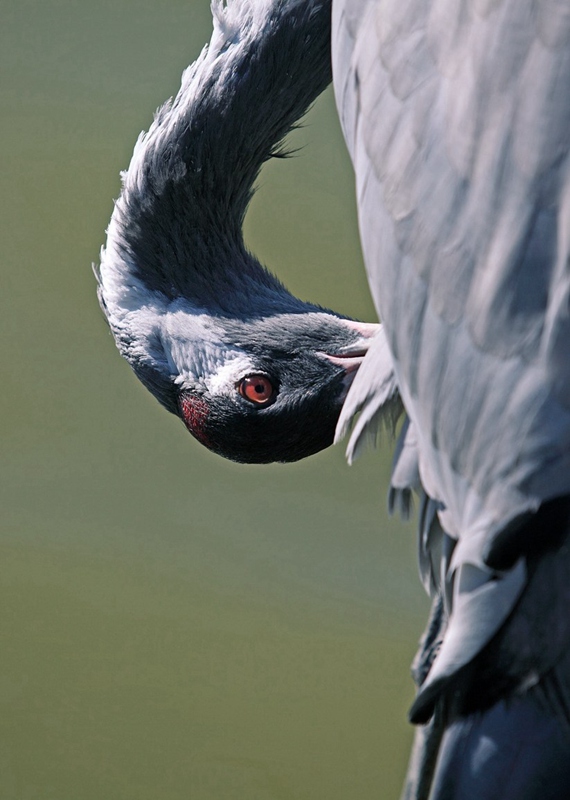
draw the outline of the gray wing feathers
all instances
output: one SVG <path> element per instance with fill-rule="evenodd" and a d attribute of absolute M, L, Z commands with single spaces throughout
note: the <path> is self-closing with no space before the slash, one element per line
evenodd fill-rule
<path fill-rule="evenodd" d="M 415 717 L 422 708 L 432 709 L 434 700 L 445 683 L 463 667 L 475 658 L 501 628 L 511 613 L 525 586 L 527 576 L 524 562 L 521 558 L 514 568 L 498 577 L 489 570 L 483 571 L 465 562 L 455 571 L 453 585 L 453 596 L 448 624 L 439 651 L 431 669 L 420 689 L 411 712 Z"/>
<path fill-rule="evenodd" d="M 480 498 L 480 519 L 507 520 L 513 509 L 534 508 L 544 499 L 570 491 L 567 453 L 570 445 L 570 361 L 565 354 L 570 332 L 570 316 L 561 310 L 570 297 L 569 175 L 570 81 L 569 14 L 564 4 L 511 0 L 488 2 L 415 1 L 406 3 L 372 2 L 360 5 L 360 28 L 352 17 L 344 41 L 354 43 L 349 63 L 333 63 L 337 97 L 356 171 L 361 233 L 372 292 L 386 332 L 405 406 L 423 433 L 419 460 L 424 482 L 444 501 L 455 530 L 465 530 L 469 504 L 474 502 L 467 489 L 452 497 L 461 482 Z M 499 484 L 504 489 L 500 497 L 492 489 Z M 498 414 L 504 420 L 497 435 Z M 336 10 L 337 21 L 347 9 Z"/>
<path fill-rule="evenodd" d="M 394 454 L 391 481 L 388 499 L 388 508 L 390 513 L 399 512 L 405 520 L 409 517 L 412 506 L 412 490 L 421 493 L 422 489 L 419 471 L 417 440 L 414 427 L 406 416 L 396 443 Z"/>
<path fill-rule="evenodd" d="M 419 704 L 490 641 L 517 602 L 528 578 L 521 560 L 508 572 L 492 572 L 482 558 L 490 539 L 521 512 L 537 509 L 544 500 L 570 493 L 570 9 L 566 2 L 522 0 L 364 0 L 336 4 L 333 13 L 333 71 L 337 104 L 355 170 L 361 237 L 370 286 L 393 362 L 394 377 L 410 421 L 402 432 L 394 463 L 390 504 L 408 510 L 410 489 L 420 485 L 420 570 L 427 590 L 442 593 L 449 618 L 444 640 L 418 698 Z"/>
<path fill-rule="evenodd" d="M 375 444 L 382 428 L 386 428 L 393 434 L 398 417 L 402 414 L 402 407 L 394 374 L 392 362 L 383 329 L 379 329 L 350 388 L 337 424 L 335 441 L 342 439 L 358 413 L 361 413 L 354 425 L 347 448 L 347 456 L 349 463 L 353 462 L 369 444 Z"/>

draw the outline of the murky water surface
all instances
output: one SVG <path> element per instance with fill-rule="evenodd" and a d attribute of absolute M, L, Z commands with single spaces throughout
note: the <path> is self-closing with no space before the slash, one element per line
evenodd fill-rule
<path fill-rule="evenodd" d="M 385 516 L 390 447 L 370 454 L 353 468 L 346 467 L 340 447 L 293 466 L 247 467 L 229 464 L 201 449 L 139 384 L 118 355 L 97 306 L 92 270 L 134 140 L 162 101 L 177 90 L 180 73 L 210 35 L 208 2 L 1 0 L 1 247 L 2 443 L 0 470 L 0 797 L 4 800 L 368 800 L 397 797 L 412 734 L 404 717 L 413 692 L 408 668 L 427 605 L 416 575 L 412 529 Z M 321 99 L 294 141 L 299 157 L 267 166 L 247 222 L 247 242 L 296 293 L 356 317 L 374 319 L 358 249 L 351 174 L 329 92 Z"/>

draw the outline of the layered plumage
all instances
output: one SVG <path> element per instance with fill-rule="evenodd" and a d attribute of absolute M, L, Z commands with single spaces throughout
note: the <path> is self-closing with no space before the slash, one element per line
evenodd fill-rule
<path fill-rule="evenodd" d="M 434 597 L 434 612 L 414 671 L 420 688 L 411 719 L 430 725 L 419 734 L 406 797 L 542 798 L 570 796 L 570 768 L 559 757 L 570 749 L 570 559 L 567 542 L 570 531 L 570 322 L 569 217 L 570 15 L 565 3 L 503 0 L 480 2 L 350 0 L 334 4 L 333 65 L 337 102 L 356 177 L 361 238 L 370 285 L 384 327 L 398 385 L 408 418 L 395 458 L 391 501 L 406 505 L 410 489 L 420 492 L 420 563 L 423 580 Z M 358 409 L 349 395 L 341 423 Z"/>
<path fill-rule="evenodd" d="M 333 9 L 332 54 L 337 105 L 356 176 L 360 230 L 370 287 L 384 328 L 361 325 L 295 298 L 244 249 L 241 227 L 256 176 L 264 160 L 277 153 L 283 137 L 330 80 L 330 4 L 322 0 L 233 0 L 225 7 L 214 4 L 215 26 L 211 44 L 185 73 L 179 95 L 160 110 L 150 131 L 139 139 L 112 218 L 100 270 L 100 299 L 119 349 L 148 388 L 210 449 L 239 461 L 295 460 L 329 445 L 350 382 L 338 427 L 340 437 L 356 419 L 348 451 L 351 459 L 380 425 L 406 413 L 395 455 L 389 504 L 408 513 L 412 494 L 418 494 L 420 575 L 433 600 L 432 615 L 413 669 L 419 691 L 410 716 L 419 725 L 404 798 L 546 799 L 570 796 L 570 582 L 570 158 L 570 13 L 564 2 L 521 0 L 337 0 Z"/>

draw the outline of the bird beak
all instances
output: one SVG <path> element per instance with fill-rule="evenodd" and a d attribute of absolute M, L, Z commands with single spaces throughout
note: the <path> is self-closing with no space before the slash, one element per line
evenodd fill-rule
<path fill-rule="evenodd" d="M 327 359 L 334 364 L 344 369 L 347 376 L 350 376 L 349 385 L 362 362 L 367 352 L 374 337 L 381 329 L 381 324 L 355 322 L 351 320 L 341 320 L 346 326 L 359 334 L 358 339 L 348 346 L 341 348 L 333 354 L 329 353 L 320 352 L 319 355 Z"/>

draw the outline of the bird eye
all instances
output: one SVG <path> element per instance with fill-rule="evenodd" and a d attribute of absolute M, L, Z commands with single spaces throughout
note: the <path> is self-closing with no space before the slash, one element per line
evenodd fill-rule
<path fill-rule="evenodd" d="M 252 403 L 259 405 L 266 405 L 274 398 L 276 391 L 270 380 L 265 375 L 251 375 L 242 379 L 238 385 L 238 390 L 241 395 Z"/>

